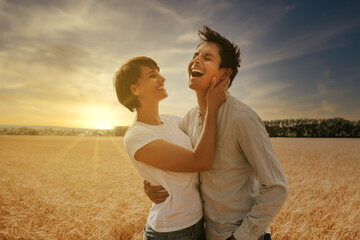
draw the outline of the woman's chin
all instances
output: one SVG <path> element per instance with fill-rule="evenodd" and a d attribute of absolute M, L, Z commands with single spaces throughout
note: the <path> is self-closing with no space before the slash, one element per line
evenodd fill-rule
<path fill-rule="evenodd" d="M 162 100 L 167 98 L 168 96 L 168 95 L 165 91 L 164 98 L 163 96 Z"/>

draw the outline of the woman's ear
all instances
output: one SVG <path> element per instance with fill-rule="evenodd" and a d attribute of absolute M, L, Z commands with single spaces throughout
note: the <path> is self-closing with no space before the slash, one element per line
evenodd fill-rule
<path fill-rule="evenodd" d="M 233 70 L 230 68 L 226 68 L 223 73 L 221 77 L 221 80 L 227 80 L 232 74 Z"/>
<path fill-rule="evenodd" d="M 131 84 L 130 87 L 130 89 L 131 91 L 134 96 L 138 96 L 138 90 L 136 85 L 135 84 Z"/>

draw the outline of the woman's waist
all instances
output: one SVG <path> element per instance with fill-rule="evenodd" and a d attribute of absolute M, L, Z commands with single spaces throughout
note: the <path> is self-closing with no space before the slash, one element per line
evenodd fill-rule
<path fill-rule="evenodd" d="M 178 230 L 195 223 L 203 217 L 202 201 L 199 195 L 198 196 L 186 199 L 169 199 L 170 195 L 167 200 L 162 203 L 158 204 L 154 204 L 150 210 L 148 218 L 148 222 L 152 228 L 159 232 L 172 231 Z"/>

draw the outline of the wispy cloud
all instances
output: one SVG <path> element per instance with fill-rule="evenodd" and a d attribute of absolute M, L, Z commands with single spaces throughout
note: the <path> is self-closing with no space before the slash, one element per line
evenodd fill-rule
<path fill-rule="evenodd" d="M 253 54 L 248 57 L 246 62 L 243 63 L 243 68 L 248 69 L 264 65 L 296 58 L 317 52 L 333 48 L 343 47 L 346 43 L 342 42 L 333 43 L 331 40 L 337 36 L 346 32 L 360 25 L 359 23 L 352 23 L 339 26 L 331 26 L 331 28 L 321 29 L 313 29 L 309 31 L 303 33 L 289 40 L 288 38 L 285 42 L 280 42 L 276 45 L 271 46 L 267 51 L 265 48 L 264 52 Z"/>
<path fill-rule="evenodd" d="M 336 111 L 336 107 L 335 104 L 332 104 L 324 100 L 324 101 L 321 102 L 321 107 L 323 111 L 332 113 Z"/>
<path fill-rule="evenodd" d="M 176 40 L 178 42 L 188 42 L 193 43 L 197 41 L 198 41 L 198 39 L 197 32 L 195 31 L 190 31 L 192 32 L 187 32 L 179 36 Z"/>
<path fill-rule="evenodd" d="M 2 101 L 12 105 L 6 112 L 15 114 L 26 113 L 30 115 L 42 111 L 51 113 L 52 119 L 48 115 L 49 121 L 63 121 L 72 115 L 75 119 L 79 112 L 88 117 L 91 111 L 82 111 L 86 109 L 106 108 L 103 106 L 111 106 L 115 109 L 120 108 L 112 87 L 112 80 L 115 70 L 128 58 L 140 55 L 147 55 L 159 61 L 163 73 L 169 76 L 168 85 L 169 91 L 179 95 L 188 92 L 186 81 L 186 70 L 187 62 L 193 50 L 192 46 L 196 40 L 196 35 L 191 40 L 189 32 L 194 32 L 193 24 L 204 19 L 183 11 L 179 11 L 165 3 L 158 1 L 147 2 L 141 1 L 124 1 L 120 2 L 112 1 L 84 1 L 76 2 L 68 1 L 56 2 L 52 1 L 44 2 L 18 2 L 0 0 L 0 29 L 2 33 L 0 40 L 0 61 L 1 65 L 0 74 L 0 97 Z M 111 117 L 122 123 L 124 118 L 129 124 L 129 119 L 133 118 L 133 114 L 125 110 L 119 112 L 117 117 Z M 225 4 L 220 4 L 215 8 L 202 10 L 205 16 L 209 16 Z M 176 97 L 168 99 L 170 104 L 178 101 Z M 57 113 L 66 111 L 67 105 L 69 114 L 63 113 L 60 118 Z M 177 46 L 181 42 L 191 46 Z M 180 92 L 175 90 L 179 86 L 183 87 Z M 186 106 L 179 104 L 180 108 Z"/>
<path fill-rule="evenodd" d="M 230 1 L 186 0 L 182 2 L 158 0 L 145 1 L 139 0 L 105 1 L 88 0 L 84 1 L 50 1 L 0 0 L 0 91 L 1 123 L 9 123 L 10 119 L 32 119 L 42 123 L 40 119 L 47 119 L 55 124 L 59 122 L 70 126 L 91 118 L 95 121 L 102 121 L 95 115 L 114 120 L 121 124 L 129 124 L 134 115 L 118 104 L 112 85 L 113 75 L 122 63 L 132 57 L 144 55 L 154 58 L 159 64 L 163 75 L 167 78 L 166 86 L 170 97 L 160 104 L 162 112 L 181 116 L 189 107 L 197 104 L 194 94 L 187 86 L 187 66 L 198 40 L 197 30 L 207 24 L 241 46 L 243 61 L 241 75 L 243 82 L 235 83 L 231 90 L 234 95 L 249 103 L 269 119 L 296 116 L 302 111 L 311 116 L 320 113 L 335 114 L 343 109 L 341 104 L 334 104 L 330 97 L 343 98 L 345 94 L 353 96 L 356 91 L 349 88 L 358 80 L 358 70 L 353 70 L 348 75 L 343 77 L 348 83 L 346 87 L 340 84 L 336 70 L 330 66 L 324 66 L 316 73 L 319 78 L 314 80 L 311 93 L 302 96 L 294 91 L 301 84 L 278 74 L 271 77 L 264 73 L 263 67 L 276 62 L 281 62 L 341 46 L 346 47 L 347 41 L 334 41 L 360 26 L 357 22 L 344 21 L 329 27 L 323 24 L 314 24 L 295 31 L 290 35 L 269 43 L 289 16 L 298 10 L 300 5 L 285 2 L 256 4 L 252 1 Z M 348 105 L 357 110 L 358 105 Z M 289 91 L 293 94 L 289 100 Z"/>

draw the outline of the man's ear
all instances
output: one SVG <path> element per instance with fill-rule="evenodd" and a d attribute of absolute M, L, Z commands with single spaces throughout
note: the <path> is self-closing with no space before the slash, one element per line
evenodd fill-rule
<path fill-rule="evenodd" d="M 221 80 L 225 80 L 229 78 L 230 78 L 230 77 L 232 74 L 233 70 L 230 68 L 225 68 L 223 73 L 221 77 Z"/>
<path fill-rule="evenodd" d="M 134 96 L 138 96 L 138 90 L 136 85 L 135 84 L 131 84 L 130 87 L 130 89 L 131 91 Z"/>

